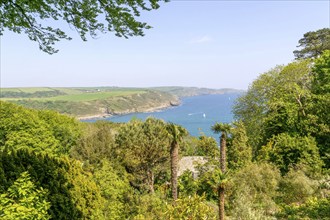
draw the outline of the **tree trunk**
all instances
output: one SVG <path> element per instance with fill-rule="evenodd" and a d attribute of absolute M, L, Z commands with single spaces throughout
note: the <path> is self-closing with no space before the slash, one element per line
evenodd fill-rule
<path fill-rule="evenodd" d="M 224 206 L 225 200 L 225 188 L 224 188 L 220 186 L 219 185 L 218 193 L 219 199 L 218 203 L 219 201 L 219 220 L 224 220 L 225 214 Z"/>
<path fill-rule="evenodd" d="M 221 138 L 220 143 L 221 141 L 220 148 L 220 164 L 221 172 L 224 173 L 226 172 L 226 136 L 224 132 L 222 132 Z"/>
<path fill-rule="evenodd" d="M 222 132 L 220 142 L 220 166 L 222 174 L 224 174 L 226 171 L 226 136 L 225 132 Z M 220 185 L 218 190 L 219 202 L 219 218 L 220 220 L 224 220 L 225 212 L 224 206 L 225 202 L 225 187 Z"/>
<path fill-rule="evenodd" d="M 177 181 L 178 163 L 178 147 L 179 149 L 178 143 L 174 142 L 173 142 L 171 146 L 170 152 L 171 160 L 171 183 L 172 197 L 174 201 L 177 200 L 178 196 L 177 191 Z"/>

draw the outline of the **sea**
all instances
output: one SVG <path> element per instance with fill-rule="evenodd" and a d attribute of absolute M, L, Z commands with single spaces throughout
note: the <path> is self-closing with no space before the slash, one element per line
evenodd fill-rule
<path fill-rule="evenodd" d="M 232 108 L 236 99 L 241 95 L 237 93 L 232 93 L 230 94 L 218 94 L 194 96 L 190 97 L 185 97 L 181 99 L 181 104 L 178 106 L 168 108 L 160 111 L 144 113 L 133 113 L 131 114 L 114 116 L 102 119 L 100 120 L 108 120 L 114 122 L 127 122 L 134 118 L 145 120 L 148 117 L 153 117 L 161 119 L 167 122 L 172 122 L 182 126 L 187 129 L 191 136 L 199 136 L 203 134 L 207 136 L 211 136 L 217 139 L 219 138 L 219 134 L 214 134 L 211 130 L 211 126 L 218 122 L 229 123 L 233 121 L 233 117 Z M 97 120 L 83 120 L 87 122 L 93 122 Z"/>

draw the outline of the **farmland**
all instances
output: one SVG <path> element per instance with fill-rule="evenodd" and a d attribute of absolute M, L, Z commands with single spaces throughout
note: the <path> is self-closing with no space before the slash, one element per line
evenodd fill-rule
<path fill-rule="evenodd" d="M 2 88 L 0 94 L 1 100 L 12 102 L 30 108 L 54 110 L 66 114 L 79 117 L 101 117 L 116 114 L 123 114 L 133 112 L 151 111 L 157 109 L 167 107 L 174 103 L 178 103 L 178 99 L 173 95 L 165 92 L 139 88 L 98 87 L 86 87 L 64 88 L 58 88 L 43 87 L 39 88 Z"/>

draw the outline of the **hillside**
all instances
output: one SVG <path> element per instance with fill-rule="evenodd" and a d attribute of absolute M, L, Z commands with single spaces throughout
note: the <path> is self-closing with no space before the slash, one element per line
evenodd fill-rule
<path fill-rule="evenodd" d="M 179 99 L 175 96 L 165 92 L 146 89 L 107 87 L 91 87 L 87 88 L 2 88 L 0 94 L 1 100 L 12 102 L 26 107 L 40 109 L 48 109 L 71 115 L 81 118 L 100 117 L 104 117 L 117 114 L 125 114 L 133 112 L 139 112 L 152 111 L 168 107 L 179 104 Z"/>
<path fill-rule="evenodd" d="M 184 97 L 202 95 L 217 94 L 236 93 L 240 93 L 244 92 L 243 90 L 231 89 L 232 88 L 214 89 L 207 88 L 189 87 L 172 86 L 170 87 L 152 87 L 151 89 L 164 92 L 167 92 L 171 94 L 175 95 L 179 97 Z"/>
<path fill-rule="evenodd" d="M 71 87 L 73 88 L 45 87 L 34 88 L 1 88 L 0 99 L 18 104 L 29 108 L 54 110 L 66 114 L 75 116 L 81 119 L 100 117 L 105 117 L 120 114 L 126 114 L 136 112 L 144 112 L 153 111 L 180 104 L 179 98 L 183 97 L 201 95 L 213 94 L 236 93 L 242 92 L 241 90 L 229 89 L 214 89 L 191 87 L 163 87 L 141 88 L 104 87 Z"/>

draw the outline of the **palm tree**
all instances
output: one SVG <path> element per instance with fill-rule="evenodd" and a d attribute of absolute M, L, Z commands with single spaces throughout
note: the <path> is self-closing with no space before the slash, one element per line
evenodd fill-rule
<path fill-rule="evenodd" d="M 213 132 L 217 133 L 221 133 L 220 140 L 220 165 L 221 171 L 223 175 L 226 173 L 226 142 L 228 134 L 231 128 L 232 127 L 228 124 L 224 123 L 216 123 L 212 128 Z M 219 185 L 218 189 L 219 203 L 219 218 L 220 220 L 224 220 L 225 212 L 224 208 L 225 198 L 225 185 L 222 181 Z"/>
<path fill-rule="evenodd" d="M 178 176 L 177 178 L 178 166 L 179 147 L 179 143 L 183 140 L 181 139 L 188 134 L 187 130 L 180 126 L 172 123 L 167 124 L 167 130 L 170 136 L 171 141 L 170 142 L 170 147 L 171 167 L 171 181 L 172 197 L 174 201 L 177 200 L 178 196 L 177 189 L 177 182 Z"/>

